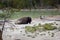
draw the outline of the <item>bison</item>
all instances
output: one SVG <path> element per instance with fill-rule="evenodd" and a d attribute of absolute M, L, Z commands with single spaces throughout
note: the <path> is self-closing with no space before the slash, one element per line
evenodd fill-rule
<path fill-rule="evenodd" d="M 19 19 L 14 23 L 17 24 L 26 24 L 31 23 L 32 20 L 31 17 L 24 17 Z"/>

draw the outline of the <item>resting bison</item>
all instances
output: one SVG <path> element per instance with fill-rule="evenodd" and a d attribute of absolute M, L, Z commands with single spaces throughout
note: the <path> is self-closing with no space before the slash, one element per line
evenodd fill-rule
<path fill-rule="evenodd" d="M 31 23 L 32 20 L 31 17 L 24 17 L 20 19 L 19 19 L 14 23 L 16 24 L 26 24 Z"/>

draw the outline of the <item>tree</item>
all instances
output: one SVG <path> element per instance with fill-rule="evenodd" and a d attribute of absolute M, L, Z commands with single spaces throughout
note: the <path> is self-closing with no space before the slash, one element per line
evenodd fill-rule
<path fill-rule="evenodd" d="M 9 22 L 7 23 L 14 25 L 11 23 L 10 23 L 8 19 L 9 18 L 10 18 L 12 14 L 13 16 L 13 11 L 14 13 L 13 9 L 9 8 L 11 9 L 8 8 L 7 9 L 3 10 L 5 9 L 1 10 L 4 12 L 0 14 L 0 17 L 3 18 L 2 30 L 0 30 L 0 40 L 4 40 L 2 38 L 2 34 L 4 30 L 5 22 Z"/>
<path fill-rule="evenodd" d="M 58 4 L 60 4 L 59 2 L 60 2 L 59 0 L 9 0 L 9 3 L 8 0 L 1 0 L 0 2 L 5 6 L 7 7 L 7 3 L 8 3 L 10 7 L 15 8 L 21 8 L 22 9 L 27 8 L 25 9 L 32 8 L 36 8 L 43 7 L 44 9 L 45 6 L 49 7 L 47 6 L 57 7 Z M 2 5 L 1 4 L 1 6 L 2 6 Z"/>
<path fill-rule="evenodd" d="M 13 15 L 14 11 L 13 9 L 9 7 L 9 4 L 7 8 L 3 8 L 2 11 L 4 12 L 0 14 L 0 17 L 4 19 L 3 20 L 2 31 L 0 29 L 0 40 L 4 40 L 2 38 L 2 34 L 4 30 L 5 22 L 8 22 L 9 24 L 9 22 L 8 18 L 12 17 L 10 16 Z M 10 23 L 10 24 L 14 25 L 11 23 Z"/>

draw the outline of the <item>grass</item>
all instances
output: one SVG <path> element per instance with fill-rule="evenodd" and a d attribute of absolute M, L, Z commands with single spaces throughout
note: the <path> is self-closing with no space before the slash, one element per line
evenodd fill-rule
<path fill-rule="evenodd" d="M 26 28 L 25 26 L 26 31 L 33 33 L 36 31 L 35 27 L 26 26 Z"/>
<path fill-rule="evenodd" d="M 21 11 L 15 12 L 11 15 L 11 19 L 14 19 L 23 17 L 28 16 L 34 18 L 40 17 L 40 15 L 60 15 L 60 12 L 56 10 L 47 10 L 41 11 L 43 10 L 39 10 L 37 11 Z M 0 17 L 0 19 L 1 19 L 1 18 Z"/>
<path fill-rule="evenodd" d="M 19 18 L 27 16 L 34 18 L 40 17 L 40 15 L 60 15 L 60 12 L 56 11 L 22 11 L 18 12 L 15 12 L 11 17 L 12 19 Z"/>
<path fill-rule="evenodd" d="M 56 29 L 56 27 L 51 25 L 54 25 L 51 23 L 52 24 L 48 23 L 50 24 L 45 24 L 44 27 L 46 30 L 52 30 Z"/>
<path fill-rule="evenodd" d="M 27 26 L 25 27 L 25 31 L 33 33 L 37 31 L 38 31 L 41 32 L 39 31 L 51 30 L 57 29 L 57 27 L 53 26 L 52 27 L 53 23 L 48 23 L 47 25 L 47 23 L 43 25 L 39 24 L 38 26 Z"/>

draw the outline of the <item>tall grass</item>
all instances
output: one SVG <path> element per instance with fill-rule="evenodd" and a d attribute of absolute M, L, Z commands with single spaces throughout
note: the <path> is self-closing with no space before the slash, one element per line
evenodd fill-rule
<path fill-rule="evenodd" d="M 60 15 L 60 12 L 58 11 L 19 11 L 21 12 L 16 12 L 10 17 L 14 19 L 17 18 L 19 18 L 27 16 L 34 18 L 40 17 L 40 15 Z"/>
<path fill-rule="evenodd" d="M 60 11 L 56 10 L 39 10 L 37 11 L 25 11 L 13 12 L 15 13 L 11 15 L 11 19 L 21 18 L 22 17 L 28 16 L 34 18 L 40 17 L 40 15 L 60 15 Z M 0 19 L 1 19 L 1 18 L 0 17 Z"/>

